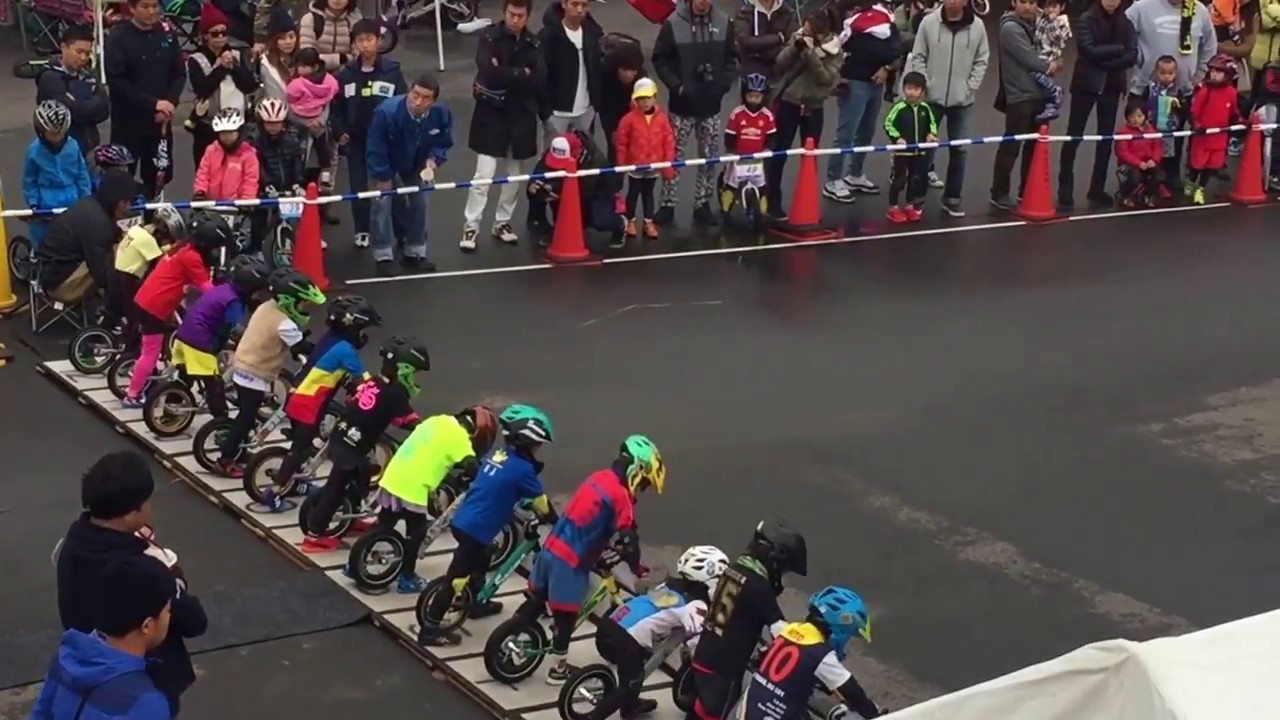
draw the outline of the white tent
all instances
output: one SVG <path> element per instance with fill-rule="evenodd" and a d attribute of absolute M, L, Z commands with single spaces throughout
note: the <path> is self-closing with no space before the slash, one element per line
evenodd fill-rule
<path fill-rule="evenodd" d="M 1253 720 L 1280 718 L 1280 610 L 1185 635 L 1142 642 L 1112 640 L 1090 644 L 1060 657 L 887 715 L 892 720 L 994 720 L 1024 718 L 1039 720 Z"/>

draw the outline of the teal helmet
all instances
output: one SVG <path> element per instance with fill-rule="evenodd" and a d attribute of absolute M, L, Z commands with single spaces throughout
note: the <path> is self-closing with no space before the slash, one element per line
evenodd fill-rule
<path fill-rule="evenodd" d="M 550 420 L 546 414 L 533 406 L 521 404 L 513 404 L 506 408 L 499 417 L 506 439 L 514 444 L 546 444 L 553 442 L 553 428 Z"/>
<path fill-rule="evenodd" d="M 657 447 L 649 438 L 643 435 L 636 434 L 626 437 L 619 449 L 619 461 L 624 465 L 628 490 L 633 497 L 651 486 L 658 494 L 662 494 L 665 486 L 666 472 L 665 464 Z"/>
<path fill-rule="evenodd" d="M 819 591 L 812 596 L 809 603 L 809 616 L 811 621 L 821 621 L 829 633 L 829 642 L 839 658 L 843 660 L 847 653 L 847 644 L 856 635 L 871 643 L 871 623 L 869 614 L 861 597 L 850 589 L 838 586 L 829 586 Z"/>

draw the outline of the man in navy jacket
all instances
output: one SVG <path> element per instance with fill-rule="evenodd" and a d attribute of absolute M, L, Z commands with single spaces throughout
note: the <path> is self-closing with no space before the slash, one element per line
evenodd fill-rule
<path fill-rule="evenodd" d="M 61 55 L 52 59 L 37 79 L 37 103 L 50 99 L 59 101 L 71 110 L 72 124 L 69 134 L 78 143 L 83 154 L 88 158 L 100 141 L 99 125 L 110 118 L 110 103 L 105 87 L 99 83 L 89 67 L 93 48 L 93 33 L 90 27 L 77 25 L 67 28 L 60 40 Z"/>
<path fill-rule="evenodd" d="M 453 117 L 448 107 L 436 103 L 439 93 L 439 82 L 433 74 L 426 73 L 414 81 L 407 94 L 392 98 L 379 105 L 374 112 L 366 142 L 366 161 L 375 189 L 386 192 L 397 186 L 427 185 L 433 183 L 436 170 L 446 162 L 448 150 L 453 146 Z M 417 192 L 407 196 L 408 213 L 402 263 L 413 270 L 433 272 L 436 265 L 427 258 L 428 206 L 427 192 Z M 392 222 L 393 204 L 391 196 L 383 196 L 374 202 L 371 218 L 372 241 L 375 261 L 380 272 L 386 275 L 393 271 L 395 238 Z"/>

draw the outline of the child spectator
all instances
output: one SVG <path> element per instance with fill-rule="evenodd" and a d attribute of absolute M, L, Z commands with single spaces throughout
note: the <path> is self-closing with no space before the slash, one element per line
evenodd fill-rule
<path fill-rule="evenodd" d="M 635 82 L 632 93 L 634 106 L 620 121 L 615 137 L 617 165 L 637 165 L 675 161 L 674 133 L 669 120 L 656 101 L 657 87 L 655 81 L 642 77 Z M 626 219 L 625 236 L 636 237 L 637 229 L 635 221 L 637 200 L 641 200 L 644 235 L 648 240 L 658 237 L 657 227 L 653 220 L 656 211 L 654 191 L 659 173 L 668 179 L 676 175 L 673 167 L 660 170 L 637 170 L 628 173 L 628 186 L 626 198 Z"/>
<path fill-rule="evenodd" d="M 936 116 L 931 104 L 925 102 L 927 83 L 925 76 L 921 72 L 912 71 L 903 76 L 902 99 L 894 104 L 887 115 L 884 125 L 887 134 L 893 145 L 916 145 L 920 143 L 936 142 L 938 129 Z M 929 152 L 918 149 L 894 150 L 889 196 L 890 209 L 887 213 L 888 221 L 895 223 L 918 222 L 923 217 L 920 208 L 927 194 L 929 165 Z M 898 204 L 904 188 L 906 192 L 906 205 Z"/>
<path fill-rule="evenodd" d="M 288 108 L 285 102 L 275 98 L 265 98 L 259 104 L 256 111 L 258 120 L 250 130 L 250 142 L 254 148 L 259 162 L 259 195 L 265 197 L 274 191 L 277 196 L 301 195 L 305 176 L 304 160 L 301 141 L 296 130 L 287 123 Z M 255 208 L 251 222 L 251 242 L 249 251 L 254 252 L 260 249 L 269 214 L 268 207 Z"/>
<path fill-rule="evenodd" d="M 378 45 L 381 28 L 376 20 L 363 19 L 352 25 L 352 45 L 358 55 L 338 71 L 337 78 L 341 91 L 335 99 L 330 117 L 333 133 L 339 145 L 346 147 L 349 190 L 355 193 L 369 190 L 369 175 L 366 160 L 366 141 L 374 110 L 385 100 L 407 92 L 407 84 L 399 63 L 378 53 Z M 356 247 L 368 247 L 370 243 L 370 201 L 357 199 L 351 203 Z"/>
<path fill-rule="evenodd" d="M 331 188 L 332 178 L 328 169 L 333 163 L 333 150 L 327 128 L 330 104 L 338 94 L 338 84 L 336 78 L 327 72 L 316 48 L 302 48 L 295 57 L 295 76 L 288 84 L 287 93 L 290 110 L 299 123 L 306 127 L 311 137 L 311 146 L 321 170 L 320 185 L 327 190 Z"/>
<path fill-rule="evenodd" d="M 1047 63 L 1056 62 L 1061 63 L 1067 43 L 1072 37 L 1069 19 L 1063 12 L 1065 0 L 1046 0 L 1044 9 L 1038 13 L 1035 28 L 1035 40 L 1039 56 Z M 1035 120 L 1042 122 L 1047 122 L 1059 118 L 1064 92 L 1062 88 L 1049 74 L 1036 72 L 1032 76 L 1045 94 L 1045 105 Z"/>
<path fill-rule="evenodd" d="M 106 295 L 104 325 L 108 327 L 116 326 L 133 314 L 133 300 L 144 278 L 171 244 L 181 239 L 185 231 L 185 222 L 181 214 L 172 206 L 164 205 L 154 211 L 151 223 L 132 227 L 127 231 L 116 247 L 112 280 Z M 128 327 L 130 340 L 137 340 L 136 323 L 131 322 Z"/>
<path fill-rule="evenodd" d="M 1186 125 L 1186 116 L 1185 98 L 1180 96 L 1177 81 L 1177 60 L 1170 56 L 1163 56 L 1157 60 L 1148 89 L 1146 116 L 1157 131 L 1164 133 L 1179 131 Z M 1181 171 L 1176 138 L 1169 136 L 1162 139 L 1162 168 L 1166 184 L 1177 193 L 1182 188 Z"/>
<path fill-rule="evenodd" d="M 224 109 L 213 118 L 212 125 L 218 141 L 209 145 L 196 172 L 193 190 L 195 199 L 209 199 L 223 201 L 258 198 L 259 189 L 260 165 L 255 149 L 251 144 L 245 142 L 243 136 L 244 117 L 238 110 Z"/>
<path fill-rule="evenodd" d="M 28 207 L 35 209 L 68 208 L 92 192 L 89 170 L 78 143 L 68 135 L 71 127 L 71 111 L 56 99 L 39 102 L 34 113 L 34 123 L 37 135 L 27 149 L 24 166 L 23 191 Z M 39 248 L 47 229 L 48 216 L 32 216 L 30 228 L 30 238 L 34 247 Z"/>
<path fill-rule="evenodd" d="M 96 191 L 104 175 L 113 170 L 130 174 L 130 170 L 135 160 L 131 152 L 123 145 L 108 144 L 99 146 L 93 149 L 92 158 L 89 169 L 92 187 Z"/>
<path fill-rule="evenodd" d="M 1159 191 L 1161 197 L 1169 197 L 1169 191 L 1164 185 L 1162 166 L 1164 144 L 1162 138 L 1138 138 L 1129 140 L 1116 140 L 1115 147 L 1119 188 L 1116 201 L 1123 208 L 1148 207 L 1153 205 Z M 1148 123 L 1145 106 L 1140 103 L 1130 103 L 1125 109 L 1125 123 L 1116 134 L 1139 134 L 1154 133 L 1155 129 Z"/>
<path fill-rule="evenodd" d="M 1210 59 L 1205 83 L 1197 89 L 1191 101 L 1190 116 L 1193 128 L 1198 131 L 1225 127 L 1240 122 L 1237 93 L 1234 87 L 1236 65 L 1234 60 L 1224 54 L 1217 54 Z M 1226 164 L 1229 135 L 1225 130 L 1210 134 L 1195 134 L 1190 139 L 1189 181 L 1185 191 L 1194 204 L 1200 205 L 1206 203 L 1205 186 Z"/>

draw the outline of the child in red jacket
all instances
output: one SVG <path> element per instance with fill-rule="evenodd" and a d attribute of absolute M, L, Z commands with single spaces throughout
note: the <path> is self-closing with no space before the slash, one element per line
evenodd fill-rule
<path fill-rule="evenodd" d="M 1197 89 L 1192 99 L 1190 114 L 1193 128 L 1197 130 L 1225 127 L 1240 122 L 1237 91 L 1234 86 L 1235 60 L 1220 52 L 1209 60 L 1206 82 Z M 1192 135 L 1190 142 L 1189 181 L 1186 191 L 1194 204 L 1206 203 L 1204 185 L 1226 165 L 1229 137 L 1226 131 L 1216 133 Z"/>
<path fill-rule="evenodd" d="M 1152 207 L 1159 191 L 1161 197 L 1169 197 L 1169 192 L 1164 185 L 1165 179 L 1161 165 L 1163 157 L 1163 139 L 1156 137 L 1115 141 L 1119 190 L 1115 199 L 1122 208 Z M 1132 102 L 1126 107 L 1125 116 L 1126 124 L 1117 131 L 1117 135 L 1155 133 L 1155 129 L 1147 120 L 1145 104 Z"/>
<path fill-rule="evenodd" d="M 618 165 L 639 165 L 675 161 L 675 142 L 673 129 L 667 116 L 656 104 L 657 86 L 650 78 L 640 78 L 635 83 L 632 93 L 633 107 L 622 119 L 615 134 L 615 140 Z M 659 172 L 668 181 L 677 175 L 673 167 L 660 170 L 639 170 L 628 173 L 628 187 L 626 199 L 626 237 L 634 237 L 638 234 L 635 222 L 637 199 L 642 200 L 644 236 L 649 240 L 658 237 L 657 227 L 652 219 L 655 213 L 654 191 Z"/>

